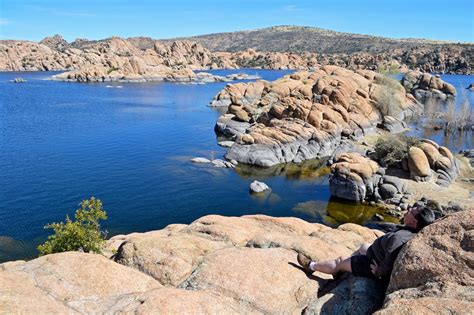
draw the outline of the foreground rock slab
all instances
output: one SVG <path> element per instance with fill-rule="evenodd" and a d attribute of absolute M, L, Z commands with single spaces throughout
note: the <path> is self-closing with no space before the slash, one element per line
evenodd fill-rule
<path fill-rule="evenodd" d="M 349 254 L 363 242 L 372 242 L 381 232 L 353 224 L 344 224 L 335 229 L 294 218 L 277 218 L 260 215 L 233 217 L 212 215 L 203 217 L 188 225 L 174 224 L 158 231 L 115 236 L 108 241 L 106 251 L 114 260 L 99 255 L 75 252 L 47 255 L 28 262 L 23 261 L 9 262 L 0 265 L 0 314 L 33 313 L 102 313 L 106 314 L 125 313 L 147 314 L 152 313 L 181 314 L 266 314 L 270 313 L 301 314 L 353 313 L 368 314 L 379 308 L 378 301 L 384 298 L 382 291 L 373 280 L 344 275 L 334 282 L 331 276 L 318 273 L 307 275 L 296 263 L 296 253 L 301 252 L 318 261 Z M 405 247 L 397 260 L 382 314 L 427 313 L 469 313 L 473 306 L 473 251 L 474 211 L 465 211 L 448 216 L 424 230 Z"/>
<path fill-rule="evenodd" d="M 335 230 L 320 224 L 312 224 L 296 218 L 275 218 L 259 215 L 238 217 L 225 217 L 213 215 L 203 217 L 189 225 L 172 225 L 160 231 L 144 233 L 135 233 L 125 236 L 116 236 L 109 241 L 109 250 L 116 249 L 115 261 L 134 268 L 150 275 L 163 285 L 212 294 L 221 294 L 234 301 L 238 301 L 242 312 L 248 311 L 260 313 L 300 313 L 310 302 L 317 298 L 317 292 L 326 285 L 331 276 L 320 274 L 309 277 L 297 266 L 296 253 L 301 251 L 315 259 L 325 259 L 350 254 L 361 242 L 374 240 L 381 232 L 351 224 L 345 224 Z"/>
<path fill-rule="evenodd" d="M 152 278 L 140 272 L 115 263 L 99 255 L 74 252 L 68 252 L 59 254 L 49 255 L 27 262 L 22 261 L 0 264 L 0 313 L 99 313 L 114 312 L 131 303 L 141 294 L 162 287 L 162 285 Z"/>

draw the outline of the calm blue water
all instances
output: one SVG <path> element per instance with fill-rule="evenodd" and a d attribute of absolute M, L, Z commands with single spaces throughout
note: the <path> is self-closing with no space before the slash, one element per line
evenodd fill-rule
<path fill-rule="evenodd" d="M 206 214 L 238 215 L 261 213 L 276 216 L 296 216 L 312 221 L 331 223 L 325 215 L 332 212 L 332 218 L 346 217 L 338 212 L 341 207 L 329 204 L 329 191 L 327 174 L 317 162 L 310 162 L 301 167 L 280 167 L 262 171 L 244 168 L 239 170 L 219 169 L 189 162 L 190 158 L 198 156 L 221 158 L 226 151 L 217 145 L 213 127 L 220 112 L 206 106 L 212 98 L 226 83 L 217 83 L 202 85 L 187 85 L 171 83 L 101 83 L 79 84 L 43 80 L 54 73 L 0 73 L 0 261 L 30 258 L 37 255 L 36 246 L 45 240 L 50 231 L 42 228 L 47 223 L 64 220 L 66 214 L 72 216 L 80 201 L 91 196 L 102 199 L 109 218 L 103 225 L 110 235 L 159 229 L 171 223 L 189 223 Z M 252 197 L 248 192 L 249 183 L 255 179 L 264 180 L 272 189 L 272 194 L 263 198 Z M 290 71 L 247 70 L 249 74 L 259 73 L 264 79 L 273 80 Z M 352 207 L 355 222 L 363 223 L 368 218 L 359 215 L 366 210 Z M 19 75 L 29 82 L 22 84 L 13 84 L 7 82 Z M 470 77 L 454 76 L 445 80 L 460 80 L 467 83 Z M 213 71 L 222 76 L 236 71 L 221 71 Z M 124 88 L 106 88 L 107 85 L 122 85 Z"/>
<path fill-rule="evenodd" d="M 410 123 L 412 129 L 406 134 L 419 137 L 432 139 L 438 143 L 449 148 L 455 153 L 462 149 L 474 148 L 474 143 L 473 130 L 456 131 L 445 134 L 444 130 L 434 130 L 430 123 L 428 121 L 428 116 L 421 119 L 418 119 L 411 124 Z M 457 95 L 455 99 L 444 102 L 432 102 L 428 104 L 425 104 L 425 113 L 429 116 L 433 116 L 428 113 L 439 112 L 446 112 L 448 107 L 448 103 L 452 102 L 456 116 L 460 116 L 462 104 L 465 101 L 469 103 L 472 111 L 474 107 L 474 92 L 466 89 L 471 83 L 474 84 L 474 76 L 462 75 L 441 75 L 441 79 L 453 85 L 457 91 Z M 472 113 L 471 119 L 474 119 L 474 113 Z"/>

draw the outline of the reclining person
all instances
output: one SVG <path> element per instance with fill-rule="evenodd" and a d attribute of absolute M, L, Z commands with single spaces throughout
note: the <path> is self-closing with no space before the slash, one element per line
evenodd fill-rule
<path fill-rule="evenodd" d="M 334 260 L 320 261 L 312 261 L 301 253 L 297 257 L 298 263 L 308 272 L 312 273 L 316 271 L 334 275 L 340 272 L 350 272 L 355 276 L 377 279 L 381 279 L 388 284 L 395 260 L 403 245 L 415 236 L 417 232 L 434 221 L 435 217 L 433 211 L 425 207 L 411 207 L 404 216 L 404 225 L 392 232 L 390 232 L 376 239 L 373 244 L 363 243 L 357 251 L 351 256 L 344 257 L 342 256 Z"/>

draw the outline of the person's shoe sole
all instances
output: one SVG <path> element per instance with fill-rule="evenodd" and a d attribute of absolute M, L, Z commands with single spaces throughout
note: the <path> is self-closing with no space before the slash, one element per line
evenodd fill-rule
<path fill-rule="evenodd" d="M 301 267 L 303 267 L 304 270 L 309 273 L 313 273 L 314 271 L 310 269 L 310 267 L 311 259 L 310 259 L 304 255 L 300 253 L 299 253 L 297 257 L 297 260 Z"/>

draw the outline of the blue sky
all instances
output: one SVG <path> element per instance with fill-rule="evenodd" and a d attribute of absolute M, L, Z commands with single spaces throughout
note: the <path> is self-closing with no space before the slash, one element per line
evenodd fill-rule
<path fill-rule="evenodd" d="M 0 39 L 23 39 L 36 41 L 59 32 L 68 42 L 78 38 L 98 39 L 114 36 L 128 37 L 135 36 L 149 36 L 157 39 L 261 28 L 278 25 L 292 25 L 311 26 L 345 32 L 375 35 L 397 38 L 424 38 L 455 41 L 474 42 L 474 0 L 403 0 L 393 1 L 377 0 L 359 1 L 325 0 L 300 1 L 260 0 L 195 1 L 177 0 L 168 1 L 150 0 L 29 0 L 0 0 Z"/>

